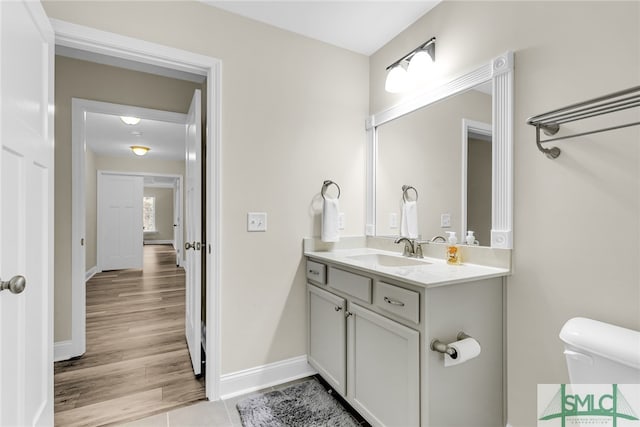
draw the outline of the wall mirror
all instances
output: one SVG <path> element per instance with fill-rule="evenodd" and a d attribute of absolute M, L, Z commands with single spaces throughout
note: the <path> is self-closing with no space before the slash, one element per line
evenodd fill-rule
<path fill-rule="evenodd" d="M 512 249 L 513 129 L 513 53 L 507 52 L 482 66 L 441 86 L 420 94 L 389 109 L 371 116 L 367 121 L 368 142 L 367 169 L 367 235 L 384 236 L 395 236 L 399 234 L 403 185 L 411 185 L 417 190 L 418 204 L 418 227 L 421 238 L 427 240 L 439 235 L 444 236 L 446 231 L 457 231 L 460 243 L 468 230 L 474 230 L 479 245 Z M 448 221 L 449 227 L 441 226 Z"/>

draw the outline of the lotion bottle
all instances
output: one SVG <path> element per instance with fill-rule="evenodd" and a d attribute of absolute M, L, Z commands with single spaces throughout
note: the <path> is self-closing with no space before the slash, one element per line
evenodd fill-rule
<path fill-rule="evenodd" d="M 457 265 L 461 263 L 460 251 L 457 245 L 457 237 L 455 231 L 448 231 L 448 244 L 446 248 L 446 255 L 447 263 L 453 265 Z"/>
<path fill-rule="evenodd" d="M 475 245 L 476 243 L 475 237 L 474 235 L 474 231 L 468 230 L 470 231 L 467 231 L 466 241 L 467 245 Z"/>

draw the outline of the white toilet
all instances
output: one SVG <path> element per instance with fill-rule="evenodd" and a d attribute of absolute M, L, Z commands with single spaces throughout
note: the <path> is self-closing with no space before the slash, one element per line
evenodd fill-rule
<path fill-rule="evenodd" d="M 560 333 L 560 337 L 564 343 L 566 359 L 571 383 L 578 384 L 640 384 L 640 332 L 586 318 L 577 317 L 566 322 Z"/>

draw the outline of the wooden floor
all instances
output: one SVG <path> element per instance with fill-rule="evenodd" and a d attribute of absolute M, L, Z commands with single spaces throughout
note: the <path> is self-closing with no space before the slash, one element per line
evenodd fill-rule
<path fill-rule="evenodd" d="M 116 424 L 145 417 L 179 407 L 205 398 L 203 380 L 194 377 L 184 335 L 185 295 L 184 269 L 175 267 L 175 253 L 170 245 L 147 245 L 144 251 L 144 270 L 125 270 L 99 273 L 87 282 L 86 303 L 87 352 L 80 358 L 56 363 L 54 371 L 55 403 L 55 424 L 59 426 L 92 426 Z"/>

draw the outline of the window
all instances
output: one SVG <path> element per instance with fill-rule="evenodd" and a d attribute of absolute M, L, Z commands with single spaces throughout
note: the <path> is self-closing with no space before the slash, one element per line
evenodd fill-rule
<path fill-rule="evenodd" d="M 143 231 L 148 232 L 156 232 L 155 211 L 155 197 L 150 196 L 148 197 L 143 197 Z"/>

